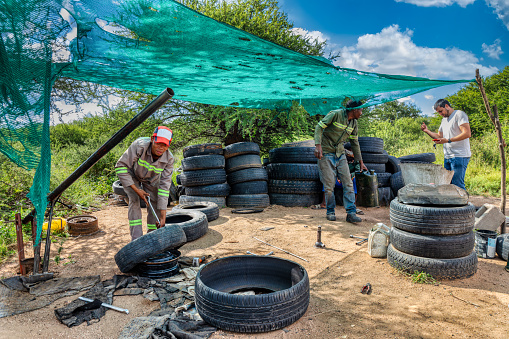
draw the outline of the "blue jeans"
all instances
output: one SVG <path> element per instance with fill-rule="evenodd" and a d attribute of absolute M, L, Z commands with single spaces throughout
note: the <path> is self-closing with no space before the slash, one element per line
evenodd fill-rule
<path fill-rule="evenodd" d="M 454 157 L 452 158 L 448 158 L 444 159 L 444 167 L 445 169 L 454 171 L 454 174 L 451 183 L 465 190 L 465 184 L 464 182 L 465 174 L 470 158 L 468 157 Z"/>
<path fill-rule="evenodd" d="M 318 167 L 320 179 L 324 187 L 327 210 L 327 215 L 331 214 L 335 214 L 336 203 L 334 193 L 334 188 L 338 177 L 343 186 L 343 198 L 345 209 L 348 214 L 355 214 L 356 212 L 354 189 L 348 164 L 346 157 L 343 153 L 339 158 L 333 153 L 326 153 L 322 158 L 318 160 Z"/>

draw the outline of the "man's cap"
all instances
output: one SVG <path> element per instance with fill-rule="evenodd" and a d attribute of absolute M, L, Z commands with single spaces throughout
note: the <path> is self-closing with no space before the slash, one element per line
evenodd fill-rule
<path fill-rule="evenodd" d="M 154 142 L 159 143 L 163 143 L 169 146 L 171 143 L 173 135 L 172 130 L 165 126 L 158 126 L 155 130 L 153 134 L 154 140 Z"/>

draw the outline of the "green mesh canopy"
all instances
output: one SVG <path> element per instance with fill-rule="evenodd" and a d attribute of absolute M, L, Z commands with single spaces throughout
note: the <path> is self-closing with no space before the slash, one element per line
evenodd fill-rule
<path fill-rule="evenodd" d="M 404 97 L 436 87 L 468 81 L 448 81 L 371 73 L 337 67 L 324 58 L 303 55 L 207 17 L 172 0 L 64 0 L 3 0 L 0 5 L 0 25 L 1 29 L 0 50 L 0 151 L 21 167 L 28 169 L 37 169 L 30 195 L 39 215 L 43 215 L 47 205 L 46 196 L 49 190 L 50 165 L 49 114 L 51 87 L 56 77 L 62 76 L 128 90 L 158 94 L 167 87 L 173 88 L 175 99 L 217 105 L 251 108 L 282 109 L 290 108 L 293 101 L 297 101 L 311 114 L 326 114 L 329 110 L 339 108 L 346 97 L 367 101 L 365 107 Z M 61 45 L 62 38 L 73 29 L 74 24 L 77 28 L 77 37 L 66 47 Z M 42 218 L 38 218 L 39 233 L 42 226 Z M 69 57 L 63 59 L 66 49 Z"/>

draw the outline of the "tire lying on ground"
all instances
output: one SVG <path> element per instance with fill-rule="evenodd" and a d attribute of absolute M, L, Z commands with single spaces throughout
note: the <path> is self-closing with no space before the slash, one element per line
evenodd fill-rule
<path fill-rule="evenodd" d="M 173 207 L 172 211 L 177 211 L 184 210 L 188 211 L 191 210 L 195 211 L 199 211 L 205 214 L 208 222 L 215 220 L 219 217 L 219 209 L 218 205 L 212 202 L 204 201 L 198 202 L 192 202 L 180 204 L 174 207 Z"/>
<path fill-rule="evenodd" d="M 267 332 L 283 328 L 295 322 L 305 313 L 309 304 L 309 278 L 305 269 L 297 263 L 277 257 L 253 256 L 232 256 L 215 260 L 201 268 L 196 277 L 195 290 L 196 307 L 203 320 L 212 325 L 227 331 L 251 333 Z M 254 291 L 256 295 L 246 295 L 234 294 L 242 291 Z"/>
<path fill-rule="evenodd" d="M 112 185 L 112 187 L 113 193 L 118 195 L 125 196 L 126 194 L 124 190 L 123 186 L 120 180 L 116 180 Z"/>
<path fill-rule="evenodd" d="M 97 217 L 90 215 L 79 215 L 67 219 L 68 232 L 71 236 L 86 235 L 94 233 L 99 230 L 98 225 L 98 221 Z"/>
<path fill-rule="evenodd" d="M 393 267 L 413 274 L 415 271 L 428 273 L 437 279 L 456 279 L 469 277 L 475 274 L 477 270 L 478 260 L 475 252 L 472 251 L 469 255 L 463 257 L 451 259 L 444 259 L 426 258 L 412 255 L 396 250 L 391 243 L 388 248 L 387 255 L 388 263 Z"/>
<path fill-rule="evenodd" d="M 182 227 L 178 225 L 168 225 L 148 233 L 133 241 L 124 246 L 114 257 L 115 261 L 121 272 L 126 273 L 130 271 L 139 263 L 141 263 L 152 257 L 165 251 L 178 248 L 187 242 L 186 235 Z"/>
<path fill-rule="evenodd" d="M 201 202 L 203 201 L 212 202 L 218 205 L 219 209 L 220 208 L 226 207 L 226 198 L 222 197 L 215 197 L 195 196 L 181 195 L 179 198 L 179 204 L 182 204 L 194 202 Z"/>
<path fill-rule="evenodd" d="M 187 242 L 193 241 L 201 237 L 207 233 L 208 229 L 208 223 L 206 215 L 200 211 L 186 210 L 173 210 L 166 214 L 165 227 L 170 227 L 179 226 L 184 230 L 186 237 Z"/>

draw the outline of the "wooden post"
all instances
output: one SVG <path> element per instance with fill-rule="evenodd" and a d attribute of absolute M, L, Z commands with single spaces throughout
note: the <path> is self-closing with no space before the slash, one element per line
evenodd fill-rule
<path fill-rule="evenodd" d="M 40 263 L 40 258 L 41 260 L 40 254 L 41 244 L 42 240 L 40 240 L 38 245 L 34 247 L 34 263 L 33 274 L 35 274 L 39 273 Z M 32 220 L 32 236 L 34 245 L 37 237 L 37 232 L 36 215 Z"/>
<path fill-rule="evenodd" d="M 501 199 L 500 208 L 501 212 L 505 215 L 506 196 L 506 166 L 505 149 L 506 145 L 502 134 L 502 130 L 498 115 L 498 109 L 496 105 L 493 107 L 494 114 L 492 114 L 487 96 L 485 92 L 481 76 L 480 78 L 479 69 L 476 69 L 476 80 L 480 90 L 484 103 L 487 113 L 495 127 L 495 128 L 499 142 L 499 148 L 501 159 Z M 501 226 L 501 234 L 506 233 L 506 223 L 504 222 Z"/>
<path fill-rule="evenodd" d="M 18 256 L 19 260 L 20 272 L 21 275 L 25 275 L 26 273 L 25 267 L 23 263 L 23 261 L 25 258 L 24 250 L 23 235 L 22 231 L 21 214 L 16 212 L 15 216 L 16 234 L 17 242 Z"/>

